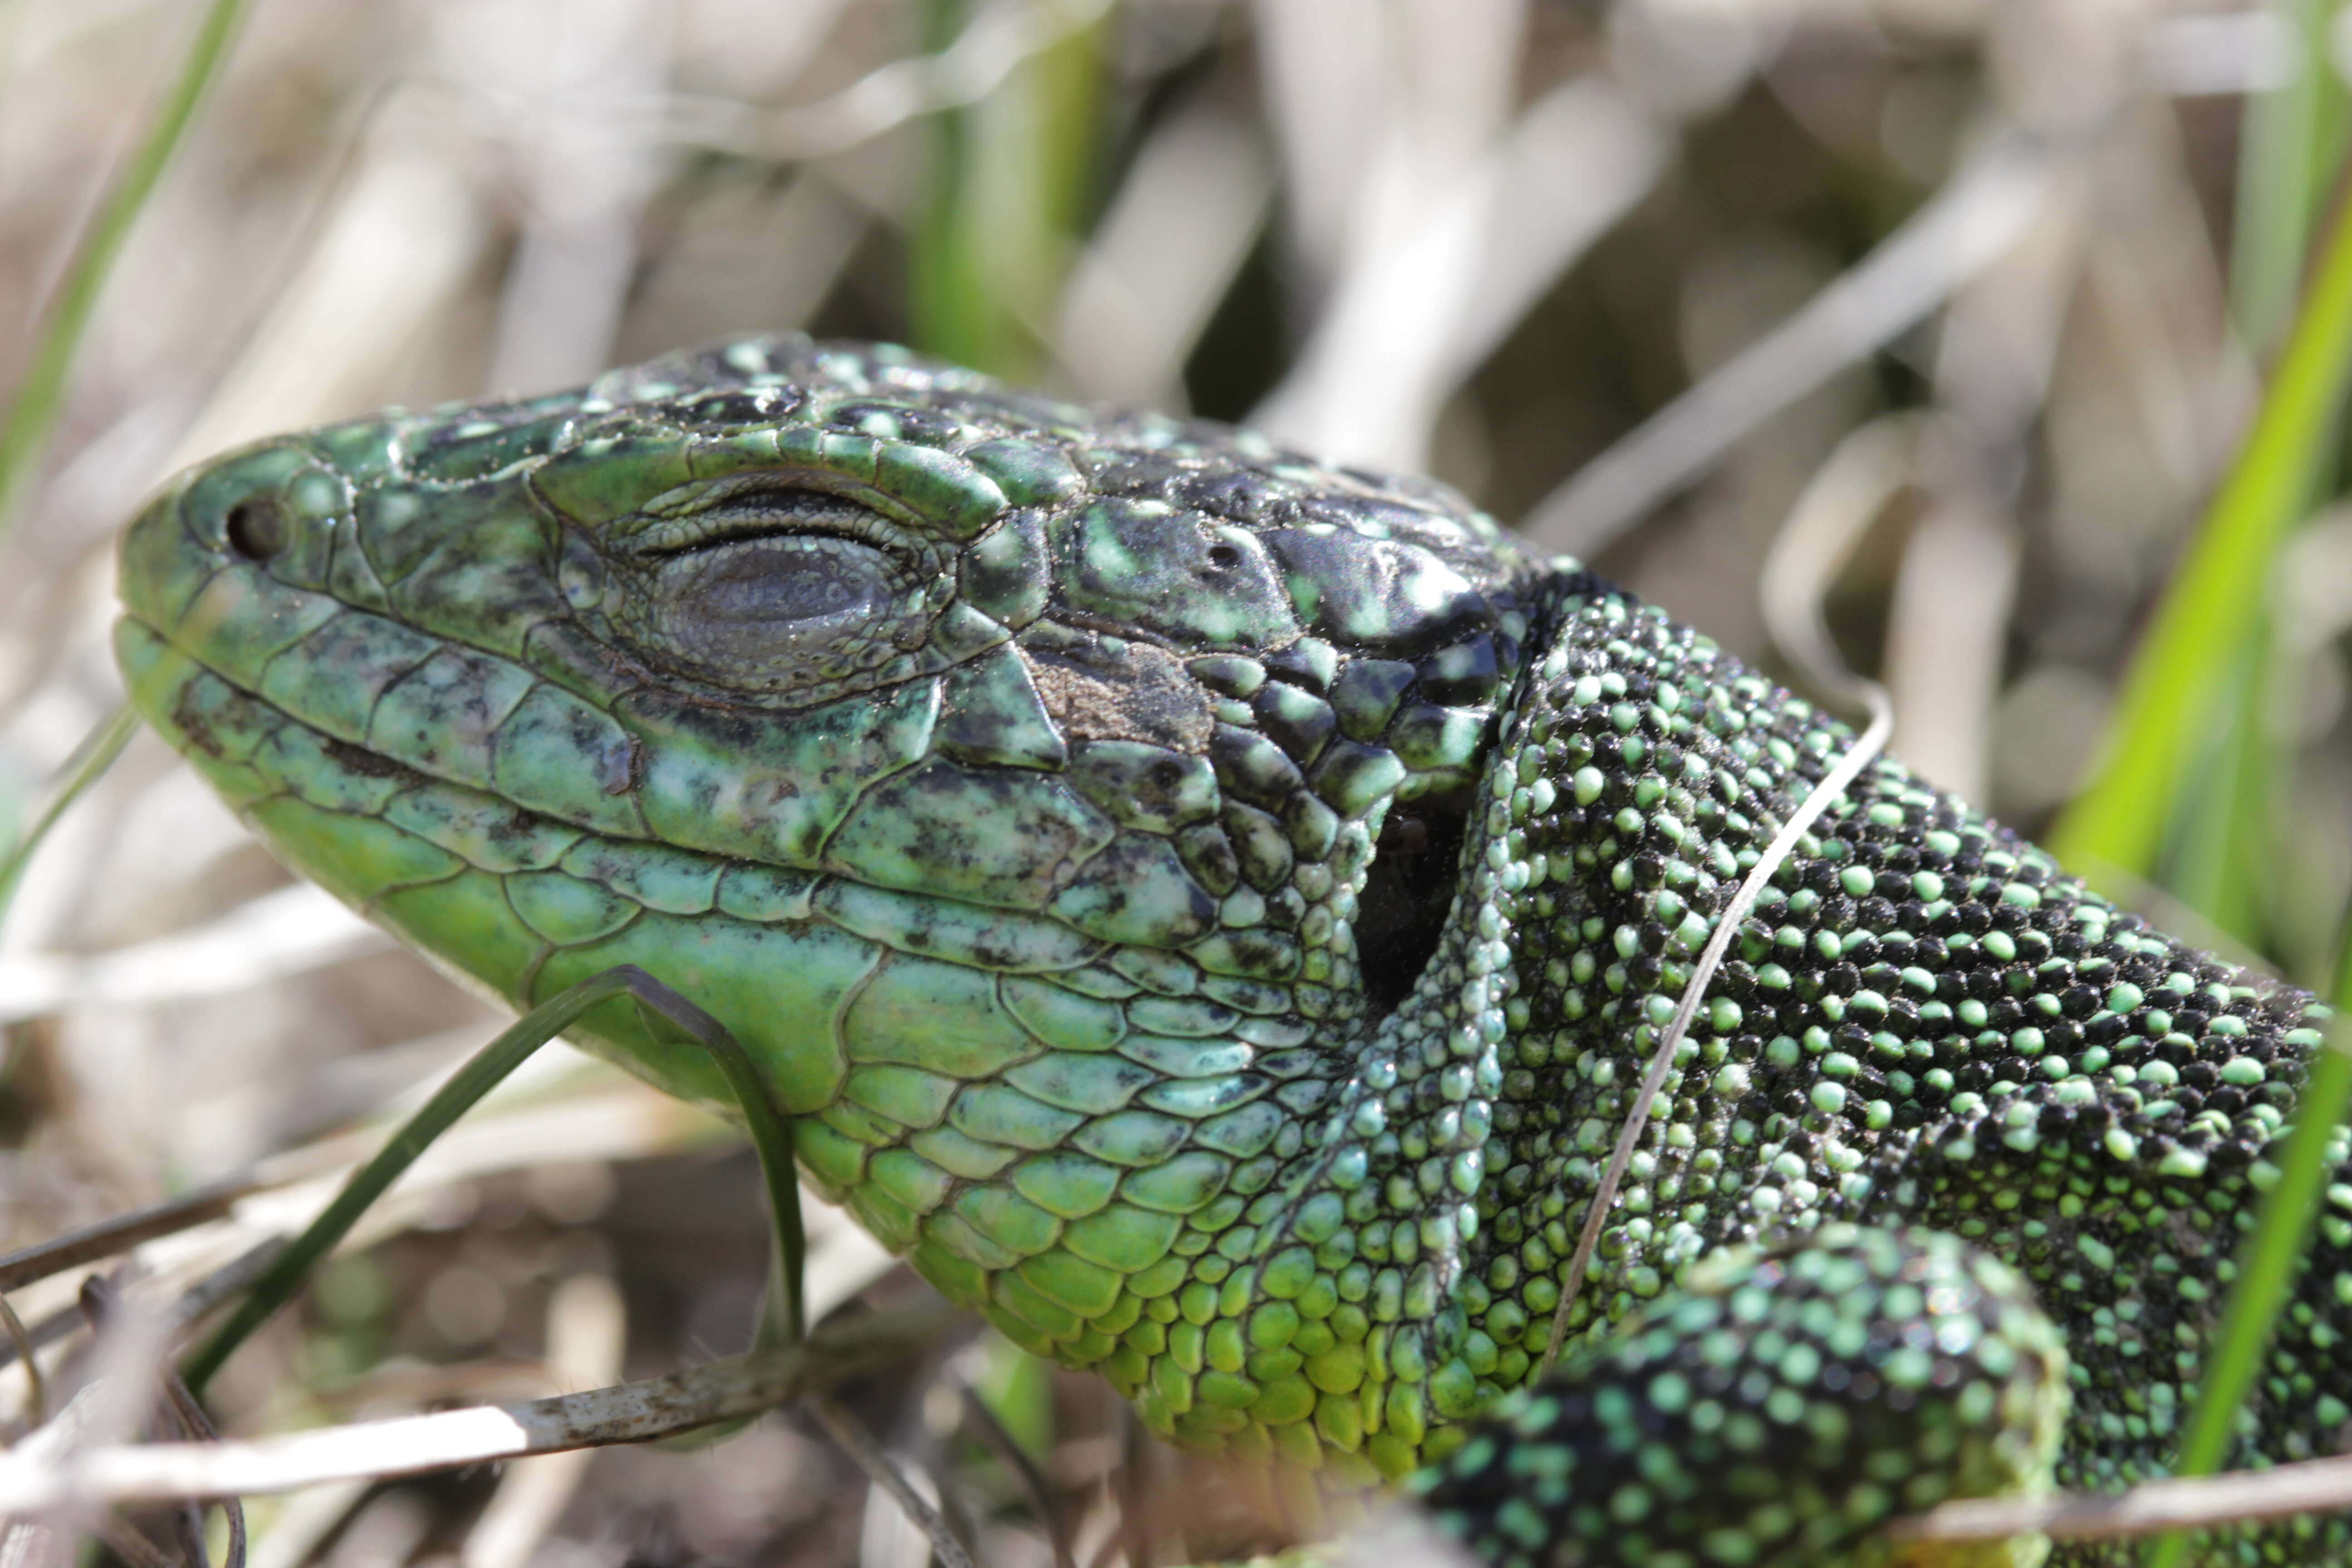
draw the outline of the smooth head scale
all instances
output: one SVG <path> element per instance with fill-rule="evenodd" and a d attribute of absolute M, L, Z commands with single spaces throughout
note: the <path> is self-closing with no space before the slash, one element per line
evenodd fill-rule
<path fill-rule="evenodd" d="M 1573 568 L 1528 559 L 1486 519 L 1429 484 L 1317 466 L 1248 433 L 1146 416 L 1106 419 L 890 349 L 771 338 L 652 363 L 547 398 L 358 420 L 253 445 L 179 478 L 126 536 L 118 649 L 138 706 L 292 866 L 517 1008 L 616 963 L 635 963 L 716 1014 L 762 1062 L 813 1176 L 945 1290 L 1039 1351 L 1106 1370 L 1162 1429 L 1212 1444 L 1247 1426 L 1302 1450 L 1362 1446 L 1344 1368 L 1301 1376 L 1299 1292 L 1334 1290 L 1339 1189 L 1365 1175 L 1340 1094 L 1381 1022 L 1424 1006 L 1474 1020 L 1486 1006 L 1482 969 L 1443 957 L 1466 814 L 1538 608 Z M 1486 1066 L 1474 1047 L 1443 1094 L 1460 1223 L 1429 1221 L 1405 1318 L 1432 1318 L 1449 1252 L 1473 1229 Z M 1132 1331 L 1142 1318 L 1199 1342 L 1210 1306 L 1235 1293 L 1276 1309 L 1251 1345 L 1192 1347 L 1200 1386 L 1155 1390 Z M 709 1068 L 612 1005 L 580 1037 L 673 1093 L 722 1102 Z M 1374 1408 L 1373 1463 L 1393 1475 L 1412 1461 L 1423 1418 Z M 1460 1324 L 1430 1347 L 1383 1346 L 1427 1380 Z"/>

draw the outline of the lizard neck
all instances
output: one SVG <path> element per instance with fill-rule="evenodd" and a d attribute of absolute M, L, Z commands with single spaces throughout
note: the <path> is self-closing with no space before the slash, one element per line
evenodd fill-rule
<path fill-rule="evenodd" d="M 1455 1424 L 1524 1381 L 1537 1362 L 1567 1252 L 1572 1198 L 1591 1189 L 1591 1162 L 1515 1163 L 1498 1175 L 1489 1165 L 1496 1135 L 1540 1135 L 1546 1118 L 1535 1070 L 1551 1059 L 1553 1039 L 1531 1036 L 1528 983 L 1514 954 L 1517 927 L 1557 911 L 1545 858 L 1528 854 L 1527 829 L 1559 796 L 1545 774 L 1546 741 L 1525 716 L 1526 679 L 1565 671 L 1565 654 L 1552 649 L 1560 622 L 1594 586 L 1586 574 L 1560 572 L 1538 603 L 1528 675 L 1501 707 L 1507 718 L 1466 814 L 1454 901 L 1427 963 L 1404 998 L 1337 1052 L 1351 1064 L 1255 1242 L 1253 1271 L 1219 1305 L 1254 1328 L 1269 1305 L 1279 1322 L 1293 1280 L 1309 1279 L 1336 1296 L 1335 1331 L 1359 1338 L 1306 1371 L 1329 1396 L 1318 1408 L 1318 1434 L 1342 1462 L 1360 1456 L 1391 1479 L 1451 1447 Z"/>

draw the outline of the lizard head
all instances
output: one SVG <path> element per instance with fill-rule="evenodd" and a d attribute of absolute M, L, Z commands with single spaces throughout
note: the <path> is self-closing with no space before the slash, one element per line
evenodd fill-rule
<path fill-rule="evenodd" d="M 1151 416 L 1100 416 L 890 349 L 761 339 L 637 367 L 546 398 L 365 419 L 257 443 L 179 477 L 125 536 L 119 654 L 137 704 L 286 859 L 444 965 L 520 1007 L 618 963 L 637 963 L 721 1018 L 765 1065 L 813 1172 L 960 1294 L 987 1296 L 981 1275 L 1048 1255 L 1091 1216 L 1131 1212 L 1066 1269 L 1133 1279 L 1167 1255 L 1169 1226 L 1299 1142 L 1349 1042 L 1408 993 L 1436 948 L 1479 769 L 1526 641 L 1536 565 L 1461 501 L 1431 485 L 1319 466 L 1245 432 Z M 676 1092 L 715 1102 L 717 1076 L 614 1005 L 578 1035 Z M 1028 1321 L 1031 1342 L 1101 1304 L 1065 1281 Z"/>

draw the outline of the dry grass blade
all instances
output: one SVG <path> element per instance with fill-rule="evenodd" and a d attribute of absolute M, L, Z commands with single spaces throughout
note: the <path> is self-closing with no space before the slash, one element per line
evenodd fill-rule
<path fill-rule="evenodd" d="M 1910 482 L 1923 434 L 1920 416 L 1888 416 L 1847 435 L 1818 469 L 1792 508 L 1761 574 L 1758 593 L 1763 616 L 1776 647 L 1821 689 L 1844 694 L 1853 684 L 1823 616 L 1822 605 L 1837 569 L 1887 504 Z"/>
<path fill-rule="evenodd" d="M 1670 160 L 1668 134 L 1613 83 L 1598 75 L 1574 79 L 1537 101 L 1482 158 L 1431 183 L 1431 195 L 1402 235 L 1380 226 L 1358 247 L 1289 376 L 1251 416 L 1253 423 L 1318 451 L 1407 468 L 1426 466 L 1431 436 L 1444 401 L 1577 258 L 1653 190 Z"/>
<path fill-rule="evenodd" d="M 260 1182 L 240 1181 L 211 1186 L 169 1202 L 101 1222 L 63 1236 L 0 1256 L 0 1292 L 13 1291 L 31 1282 L 131 1249 L 146 1241 L 183 1231 L 226 1215 L 241 1199 L 260 1189 Z"/>
<path fill-rule="evenodd" d="M 201 1443 L 218 1442 L 218 1431 L 185 1384 L 166 1363 L 157 1369 L 164 1412 L 186 1439 Z M 210 1568 L 200 1500 L 189 1500 L 183 1502 L 174 1518 L 184 1563 L 194 1568 Z M 102 1278 L 93 1277 L 83 1283 L 79 1302 L 93 1331 L 103 1334 L 110 1319 L 121 1311 L 121 1301 L 113 1286 Z M 227 1568 L 246 1568 L 247 1532 L 242 1502 L 235 1497 L 220 1499 L 227 1522 Z"/>
<path fill-rule="evenodd" d="M 1884 749 L 1894 727 L 1894 711 L 1885 689 L 1845 670 L 1821 616 L 1822 596 L 1836 564 L 1907 473 L 1912 433 L 1908 423 L 1873 426 L 1848 437 L 1800 499 L 1778 541 L 1763 577 L 1768 619 L 1789 654 L 1819 685 L 1869 709 L 1872 721 L 1792 813 L 1718 915 L 1643 1078 L 1583 1221 L 1537 1375 L 1549 1372 L 1562 1352 L 1570 1317 L 1616 1195 L 1675 1055 L 1734 937 L 1763 890 L 1814 823 Z"/>
<path fill-rule="evenodd" d="M 2150 1482 L 2112 1497 L 2065 1495 L 2028 1499 L 1979 1499 L 1950 1502 L 1890 1527 L 1890 1535 L 1898 1540 L 1941 1542 L 1990 1542 L 2041 1532 L 2061 1540 L 2120 1540 L 2240 1523 L 2256 1523 L 2352 1509 L 2352 1455 L 2283 1464 L 2269 1469 Z"/>
<path fill-rule="evenodd" d="M 100 1281 L 87 1282 L 79 1309 L 98 1331 L 84 1370 L 86 1382 L 62 1411 L 8 1451 L 3 1462 L 33 1467 L 68 1468 L 85 1454 L 117 1443 L 150 1418 L 158 1388 L 157 1372 L 169 1342 L 171 1319 L 142 1300 L 116 1301 Z M 110 1542 L 121 1536 L 128 1561 L 142 1562 L 129 1525 L 108 1520 L 102 1508 L 61 1502 L 44 1507 L 0 1508 L 0 1521 L 10 1521 L 0 1532 L 0 1565 L 9 1568 L 46 1567 L 57 1561 L 50 1532 L 67 1524 L 92 1528 Z"/>
<path fill-rule="evenodd" d="M 1115 201 L 1069 271 L 1053 335 L 1054 356 L 1080 393 L 1107 402 L 1171 407 L 1183 399 L 1182 367 L 1264 225 L 1275 185 L 1265 150 L 1249 127 L 1223 105 L 1207 103 L 1178 111 L 1144 143 Z"/>
<path fill-rule="evenodd" d="M 0 1024 L 89 1005 L 150 1005 L 223 994 L 388 947 L 391 940 L 316 888 L 303 884 L 265 895 L 198 929 L 87 958 L 47 953 L 0 962 Z"/>
<path fill-rule="evenodd" d="M 180 1561 L 164 1552 L 126 1521 L 115 1516 L 101 1516 L 92 1528 L 93 1533 L 130 1568 L 185 1568 Z M 16 1568 L 13 1563 L 7 1568 Z"/>
<path fill-rule="evenodd" d="M 373 1152 L 382 1133 L 341 1131 L 271 1159 L 252 1173 L 178 1200 L 84 1228 L 0 1258 L 11 1290 L 110 1256 L 130 1251 L 133 1271 L 148 1267 L 176 1279 L 243 1238 L 257 1238 L 187 1289 L 174 1308 L 178 1322 L 194 1322 L 253 1285 L 295 1233 L 324 1206 L 335 1186 Z M 459 1124 L 420 1161 L 389 1205 L 380 1204 L 353 1233 L 352 1245 L 369 1246 L 406 1230 L 429 1211 L 435 1192 L 446 1194 L 484 1175 L 529 1170 L 560 1157 L 632 1160 L 707 1144 L 719 1125 L 648 1089 L 632 1084 L 542 1105 L 533 1103 Z M 811 1313 L 820 1317 L 860 1292 L 895 1260 L 835 1210 L 822 1209 L 805 1283 Z M 57 1342 L 79 1328 L 79 1312 L 69 1307 L 33 1322 L 29 1336 L 37 1349 Z M 0 1341 L 0 1367 L 19 1353 L 13 1343 Z M 163 1254 L 148 1244 L 165 1241 Z"/>
<path fill-rule="evenodd" d="M 1858 265 L 1826 288 L 1788 321 L 1661 410 L 1532 509 L 1521 530 L 1545 549 L 1588 556 L 1706 468 L 1759 424 L 1931 313 L 1963 282 L 2008 250 L 2062 185 L 2070 143 L 2013 132 L 1993 138 L 1966 169 Z"/>
<path fill-rule="evenodd" d="M 1717 918 L 1714 933 L 1700 955 L 1650 1062 L 1601 1181 L 1589 1205 L 1574 1253 L 1562 1277 L 1566 1280 L 1537 1377 L 1550 1370 L 1562 1350 L 1569 1321 L 1616 1194 L 1678 1048 L 1733 938 L 1765 887 L 1812 826 L 1884 748 L 1894 724 L 1893 710 L 1881 689 L 1864 682 L 1873 714 L 1871 722 L 1794 811 Z"/>
<path fill-rule="evenodd" d="M 218 1442 L 218 1432 L 183 1380 L 166 1366 L 162 1374 L 169 1409 L 185 1436 L 197 1442 Z M 230 1496 L 220 1500 L 226 1519 L 227 1533 L 226 1568 L 247 1568 L 248 1539 L 247 1518 L 241 1500 Z M 191 1502 L 182 1509 L 188 1562 L 199 1564 L 208 1563 L 200 1507 Z"/>
<path fill-rule="evenodd" d="M 812 1402 L 811 1409 L 816 1419 L 877 1486 L 894 1500 L 906 1517 L 929 1540 L 933 1555 L 944 1568 L 973 1568 L 973 1563 L 938 1510 L 918 1491 L 899 1466 L 850 1411 L 834 1400 L 821 1398 Z"/>
<path fill-rule="evenodd" d="M 753 158 L 780 161 L 813 159 L 845 151 L 926 115 L 974 105 L 997 89 L 1022 64 L 1095 23 L 1111 9 L 1111 0 L 1034 0 L 1026 5 L 989 7 L 944 50 L 885 65 L 833 96 L 811 105 L 765 111 L 742 104 L 673 94 L 657 104 L 667 139 Z M 612 106 L 599 106 L 599 117 L 610 116 Z"/>
<path fill-rule="evenodd" d="M 251 1288 L 285 1247 L 287 1237 L 274 1235 L 249 1247 L 182 1291 L 170 1307 L 170 1321 L 182 1328 L 200 1321 L 225 1302 Z M 5 1366 L 30 1349 L 33 1354 L 68 1337 L 85 1325 L 78 1304 L 60 1310 L 31 1326 L 25 1342 L 13 1339 L 0 1349 L 0 1366 Z M 113 1280 L 119 1286 L 136 1273 L 136 1265 L 118 1271 Z"/>
<path fill-rule="evenodd" d="M 463 1549 L 461 1568 L 521 1568 L 556 1523 L 584 1477 L 590 1454 L 581 1449 L 565 1455 L 547 1456 L 508 1470 Z M 603 1274 L 583 1273 L 566 1279 L 551 1296 L 548 1311 L 548 1362 L 551 1370 L 566 1384 L 604 1384 L 617 1377 L 626 1340 L 626 1311 L 618 1289 Z"/>
<path fill-rule="evenodd" d="M 1318 274 L 1318 318 L 1283 383 L 1251 414 L 1251 422 L 1280 439 L 1354 461 L 1420 468 L 1438 405 L 1453 382 L 1454 348 L 1495 222 L 1515 71 L 1527 42 L 1524 8 L 1503 0 L 1405 0 L 1369 10 L 1342 5 L 1265 6 L 1265 69 L 1279 91 L 1312 91 L 1321 109 L 1283 116 L 1281 143 L 1290 182 L 1322 184 L 1332 203 L 1299 237 Z M 1332 72 L 1333 50 L 1361 51 L 1361 70 Z M 1605 163 L 1618 153 L 1605 135 L 1579 149 Z"/>
<path fill-rule="evenodd" d="M 286 1436 L 242 1442 L 107 1446 L 64 1457 L 14 1450 L 0 1458 L 0 1514 L 20 1514 L 68 1506 L 270 1493 L 352 1478 L 383 1478 L 590 1447 L 642 1442 L 748 1415 L 837 1385 L 929 1347 L 958 1320 L 953 1309 L 934 1305 L 866 1317 L 820 1332 L 797 1345 L 727 1358 L 675 1373 L 568 1395 L 317 1429 Z"/>
<path fill-rule="evenodd" d="M 1045 1530 L 1056 1568 L 1076 1568 L 1067 1541 L 1067 1531 L 1053 1504 L 1046 1479 L 975 1389 L 967 1384 L 959 1391 L 965 1423 L 1015 1479 Z"/>
<path fill-rule="evenodd" d="M 69 1455 L 99 1412 L 107 1391 L 94 1382 L 82 1387 L 56 1416 L 20 1441 L 6 1456 L 11 1462 L 56 1464 Z M 0 1568 L 49 1568 L 58 1561 L 56 1522 L 45 1518 L 0 1516 Z"/>

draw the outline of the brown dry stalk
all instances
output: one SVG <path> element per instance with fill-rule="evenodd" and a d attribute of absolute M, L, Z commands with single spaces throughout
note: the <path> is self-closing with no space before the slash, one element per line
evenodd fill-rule
<path fill-rule="evenodd" d="M 147 1241 L 189 1229 L 228 1215 L 240 1199 L 262 1189 L 263 1184 L 248 1179 L 214 1185 L 180 1198 L 119 1216 L 0 1256 L 0 1291 L 11 1291 L 69 1268 L 120 1254 Z"/>
<path fill-rule="evenodd" d="M 1894 1525 L 1890 1532 L 1903 1540 L 1948 1542 L 1990 1541 L 2037 1532 L 2065 1540 L 2126 1539 L 2180 1529 L 2206 1529 L 2352 1509 L 2352 1455 L 2282 1464 L 2265 1470 L 2153 1481 L 2108 1497 L 2066 1494 L 2019 1499 L 1977 1499 L 1954 1501 Z"/>
<path fill-rule="evenodd" d="M 337 1479 L 388 1477 L 593 1447 L 641 1442 L 756 1413 L 835 1385 L 930 1345 L 958 1319 L 952 1309 L 935 1304 L 855 1320 L 820 1332 L 801 1345 L 723 1359 L 675 1373 L 570 1395 L 328 1427 L 249 1441 L 108 1446 L 61 1457 L 0 1455 L 0 1517 L 93 1502 L 150 1501 L 276 1492 Z"/>

